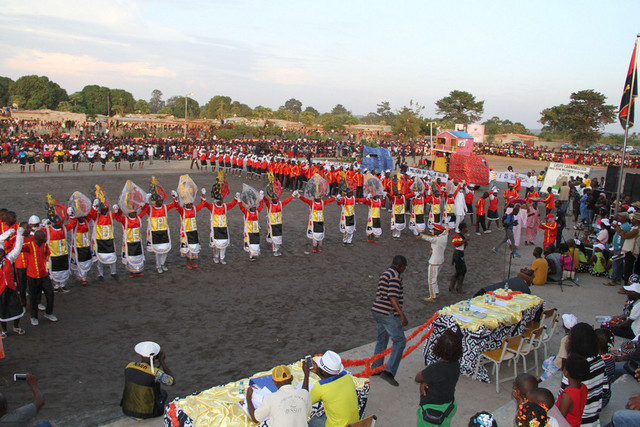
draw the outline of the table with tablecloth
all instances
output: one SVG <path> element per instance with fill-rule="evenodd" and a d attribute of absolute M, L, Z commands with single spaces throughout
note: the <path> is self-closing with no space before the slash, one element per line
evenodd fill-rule
<path fill-rule="evenodd" d="M 538 317 L 542 309 L 543 300 L 537 296 L 499 289 L 496 293 L 496 302 L 485 303 L 485 296 L 480 296 L 470 299 L 471 311 L 460 311 L 460 305 L 467 306 L 467 300 L 443 308 L 439 312 L 439 316 L 433 321 L 433 332 L 425 342 L 423 353 L 426 366 L 438 360 L 432 351 L 433 346 L 437 340 L 448 328 L 460 333 L 462 337 L 463 356 L 460 362 L 460 371 L 462 375 L 473 376 L 480 353 L 500 347 L 504 338 L 518 335 L 523 333 L 526 323 L 531 321 Z M 490 382 L 490 377 L 484 366 L 480 366 L 477 378 L 484 382 Z M 482 312 L 483 319 L 473 312 Z"/>
<path fill-rule="evenodd" d="M 240 380 L 220 386 L 216 386 L 196 394 L 182 398 L 177 398 L 165 407 L 164 420 L 165 427 L 184 426 L 198 426 L 241 427 L 248 426 L 269 427 L 269 419 L 257 424 L 252 421 L 250 417 L 239 404 L 244 398 L 239 395 Z M 364 413 L 369 393 L 369 378 L 352 377 L 355 385 L 358 397 L 359 411 L 361 418 Z M 293 377 L 293 386 L 297 385 L 303 381 L 304 376 L 300 362 L 288 365 Z M 322 416 L 325 412 L 321 401 L 312 406 L 312 416 Z M 313 372 L 310 376 L 310 386 L 320 380 Z M 255 374 L 251 378 L 260 377 L 271 374 L 271 370 Z M 244 387 L 249 387 L 249 378 L 242 379 Z"/>

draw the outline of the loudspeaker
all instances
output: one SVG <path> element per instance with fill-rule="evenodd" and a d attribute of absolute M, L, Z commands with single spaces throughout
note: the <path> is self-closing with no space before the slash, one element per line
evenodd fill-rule
<path fill-rule="evenodd" d="M 616 165 L 609 165 L 606 172 L 605 185 L 604 191 L 608 193 L 616 193 L 617 191 L 619 179 L 620 171 L 620 166 Z"/>
<path fill-rule="evenodd" d="M 624 196 L 629 195 L 631 198 L 631 200 L 640 200 L 640 174 L 634 173 L 626 173 L 625 178 L 622 196 L 623 194 Z"/>
<path fill-rule="evenodd" d="M 519 291 L 527 294 L 531 294 L 529 287 L 526 282 L 521 278 L 517 276 L 509 279 L 508 282 L 510 290 L 515 291 Z M 503 281 L 492 285 L 488 285 L 480 289 L 474 296 L 479 296 L 484 294 L 490 291 L 494 291 L 501 288 L 504 288 L 505 282 Z"/>

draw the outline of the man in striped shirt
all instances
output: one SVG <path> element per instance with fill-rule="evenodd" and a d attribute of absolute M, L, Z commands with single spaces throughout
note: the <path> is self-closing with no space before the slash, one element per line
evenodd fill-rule
<path fill-rule="evenodd" d="M 409 324 L 402 310 L 403 300 L 403 288 L 401 274 L 406 270 L 407 260 L 403 255 L 396 255 L 393 260 L 392 265 L 380 276 L 376 293 L 376 297 L 372 307 L 372 313 L 377 325 L 377 340 L 374 355 L 385 351 L 390 337 L 392 341 L 392 350 L 387 364 L 384 371 L 373 375 L 378 375 L 393 386 L 399 385 L 395 378 L 406 343 L 406 339 L 403 328 Z M 385 358 L 381 357 L 372 364 L 373 370 L 383 364 Z"/>

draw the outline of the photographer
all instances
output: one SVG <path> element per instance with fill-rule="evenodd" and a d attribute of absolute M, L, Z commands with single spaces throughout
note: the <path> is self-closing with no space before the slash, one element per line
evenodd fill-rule
<path fill-rule="evenodd" d="M 33 403 L 28 404 L 21 407 L 10 412 L 7 412 L 8 404 L 6 399 L 3 394 L 0 393 L 0 425 L 27 426 L 30 420 L 35 417 L 40 409 L 44 404 L 44 399 L 41 393 L 37 387 L 36 377 L 31 374 L 26 374 L 25 380 L 30 387 L 33 393 L 34 399 Z M 50 426 L 49 422 L 44 421 L 37 424 L 38 427 L 43 427 Z"/>

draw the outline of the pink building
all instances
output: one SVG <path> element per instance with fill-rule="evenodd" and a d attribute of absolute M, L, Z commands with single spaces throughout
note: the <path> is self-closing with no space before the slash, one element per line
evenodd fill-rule
<path fill-rule="evenodd" d="M 470 154 L 473 152 L 474 138 L 466 132 L 460 131 L 446 131 L 436 136 L 436 142 L 434 145 L 434 150 L 444 152 L 451 153 Z"/>

